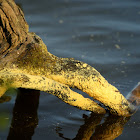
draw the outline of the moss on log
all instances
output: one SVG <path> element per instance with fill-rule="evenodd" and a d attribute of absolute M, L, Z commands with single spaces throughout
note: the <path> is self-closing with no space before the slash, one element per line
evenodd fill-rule
<path fill-rule="evenodd" d="M 59 58 L 48 52 L 46 46 L 41 39 L 34 33 L 29 32 L 28 25 L 25 20 L 24 15 L 21 9 L 17 6 L 13 0 L 0 0 L 0 96 L 2 96 L 8 88 L 12 87 L 16 88 L 23 87 L 21 88 L 35 89 L 47 92 L 56 96 L 65 102 L 71 105 L 76 106 L 82 109 L 91 111 L 102 114 L 105 113 L 105 109 L 101 107 L 96 103 L 92 100 L 85 98 L 81 95 L 71 90 L 69 87 L 75 87 L 87 93 L 88 95 L 101 102 L 110 109 L 111 112 L 117 114 L 117 115 L 128 116 L 130 115 L 131 107 L 129 102 L 125 98 L 119 91 L 119 90 L 107 82 L 99 72 L 89 65 L 80 61 L 68 58 Z"/>

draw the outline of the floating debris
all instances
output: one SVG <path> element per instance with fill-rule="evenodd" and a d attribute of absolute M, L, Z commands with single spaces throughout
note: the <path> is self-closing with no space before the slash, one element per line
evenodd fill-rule
<path fill-rule="evenodd" d="M 126 62 L 125 61 L 121 61 L 121 64 L 125 64 Z"/>
<path fill-rule="evenodd" d="M 61 18 L 59 21 L 60 24 L 64 23 L 64 22 Z"/>
<path fill-rule="evenodd" d="M 117 44 L 115 44 L 116 49 L 121 49 L 119 45 Z"/>

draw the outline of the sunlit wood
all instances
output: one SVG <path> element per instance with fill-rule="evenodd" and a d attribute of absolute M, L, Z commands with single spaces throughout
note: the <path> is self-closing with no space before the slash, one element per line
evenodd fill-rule
<path fill-rule="evenodd" d="M 59 58 L 49 53 L 46 46 L 41 39 L 41 38 L 34 33 L 29 32 L 29 27 L 25 20 L 24 15 L 21 9 L 17 6 L 13 0 L 0 0 L 0 91 L 0 96 L 2 96 L 8 88 L 20 88 L 18 87 L 33 89 L 37 89 L 42 91 L 46 91 L 56 96 L 65 102 L 71 105 L 76 106 L 82 109 L 91 111 L 99 113 L 105 113 L 105 109 L 99 106 L 98 104 L 91 100 L 83 97 L 83 96 L 69 89 L 69 87 L 75 87 L 85 92 L 90 96 L 99 101 L 109 108 L 110 112 L 117 115 L 122 116 L 129 116 L 132 109 L 132 106 L 120 92 L 117 88 L 107 82 L 103 76 L 95 69 L 89 65 L 83 62 L 69 58 Z"/>

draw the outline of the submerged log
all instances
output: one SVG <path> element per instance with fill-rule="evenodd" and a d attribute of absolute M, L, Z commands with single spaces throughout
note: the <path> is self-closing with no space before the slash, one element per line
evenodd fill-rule
<path fill-rule="evenodd" d="M 105 113 L 105 109 L 101 107 L 96 103 L 88 98 L 85 98 L 81 95 L 71 90 L 69 87 L 75 87 L 85 92 L 90 96 L 99 101 L 109 108 L 111 112 L 121 116 L 129 116 L 132 109 L 132 106 L 119 91 L 118 89 L 107 82 L 104 78 L 99 72 L 89 65 L 80 61 L 69 58 L 59 58 L 48 52 L 46 46 L 41 39 L 41 38 L 34 33 L 29 32 L 29 27 L 25 20 L 24 15 L 21 9 L 17 6 L 13 0 L 0 0 L 0 96 L 2 96 L 6 91 L 9 87 L 18 88 L 20 87 L 23 88 L 41 90 L 56 96 L 65 102 L 69 104 L 80 108 L 84 110 L 87 110 L 102 114 Z"/>

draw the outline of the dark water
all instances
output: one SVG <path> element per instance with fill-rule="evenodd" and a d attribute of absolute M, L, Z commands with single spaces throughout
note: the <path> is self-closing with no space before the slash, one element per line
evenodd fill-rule
<path fill-rule="evenodd" d="M 115 0 L 117 1 L 109 0 L 102 1 L 100 0 L 47 0 L 17 0 L 15 1 L 21 4 L 25 14 L 26 19 L 30 27 L 30 31 L 34 32 L 41 37 L 47 46 L 50 52 L 60 57 L 71 57 L 85 62 L 91 65 L 97 69 L 110 83 L 114 85 L 126 96 L 131 90 L 140 80 L 140 73 L 139 75 L 140 67 L 140 0 Z M 139 140 L 140 138 L 139 131 L 140 133 L 140 109 L 129 119 L 106 115 L 104 116 L 95 115 L 90 112 L 77 109 L 64 103 L 55 97 L 43 92 L 31 91 L 36 94 L 28 94 L 28 90 L 13 90 L 6 93 L 13 98 L 8 102 L 0 104 L 0 122 L 2 122 L 0 128 L 0 140 L 12 139 L 25 140 L 60 140 L 64 139 L 69 140 L 74 139 L 78 140 L 87 139 L 85 140 L 94 139 L 100 139 L 107 136 L 111 139 L 116 131 L 118 134 L 116 136 L 118 140 L 133 140 L 131 139 Z M 80 90 L 79 92 L 83 94 Z"/>

